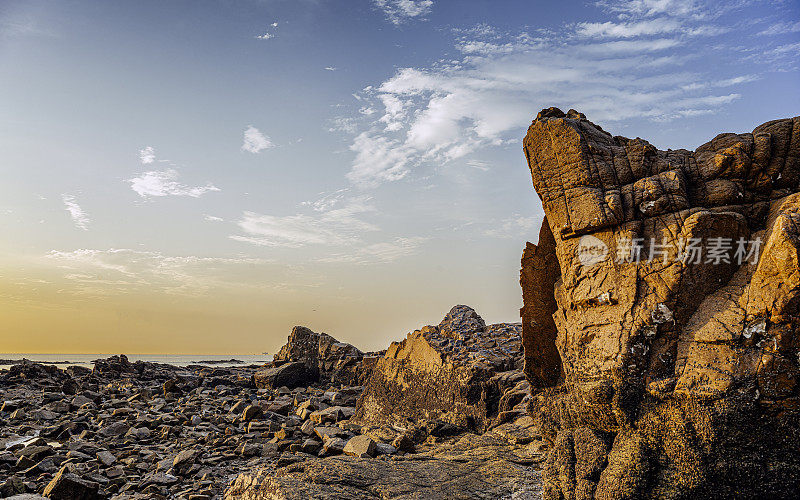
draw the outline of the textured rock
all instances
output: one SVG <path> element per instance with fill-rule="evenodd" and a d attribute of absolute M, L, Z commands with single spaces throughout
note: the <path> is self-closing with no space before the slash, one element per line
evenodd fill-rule
<path fill-rule="evenodd" d="M 313 458 L 276 469 L 269 467 L 256 471 L 240 474 L 225 494 L 225 500 L 309 499 L 314 498 L 331 500 L 389 498 L 441 500 L 512 498 L 516 500 L 531 500 L 540 498 L 539 473 L 531 466 L 540 460 L 537 455 L 510 445 L 491 433 L 478 436 L 469 433 L 456 442 L 442 446 L 425 455 L 415 455 L 413 460 L 392 460 L 353 457 L 344 455 L 318 459 Z"/>
<path fill-rule="evenodd" d="M 55 476 L 44 490 L 43 496 L 55 500 L 93 500 L 101 498 L 98 493 L 98 484 L 84 480 L 69 471 L 67 467 L 63 467 Z"/>
<path fill-rule="evenodd" d="M 343 450 L 344 454 L 362 458 L 374 457 L 377 453 L 376 442 L 366 435 L 359 436 L 356 436 L 348 440 Z"/>
<path fill-rule="evenodd" d="M 800 423 L 798 309 L 800 302 L 800 188 L 800 118 L 777 120 L 757 127 L 752 134 L 722 134 L 695 150 L 659 151 L 644 140 L 611 136 L 573 110 L 566 114 L 554 108 L 542 111 L 529 129 L 523 145 L 535 186 L 547 214 L 538 245 L 528 245 L 522 258 L 524 368 L 536 398 L 531 408 L 552 448 L 544 472 L 546 498 L 588 498 L 793 497 L 800 488 Z M 759 256 L 739 264 L 738 241 L 761 240 Z M 641 241 L 641 261 L 631 257 L 630 247 Z M 691 252 L 692 240 L 704 252 L 698 260 Z"/>
<path fill-rule="evenodd" d="M 316 372 L 311 371 L 305 363 L 301 362 L 291 362 L 275 367 L 268 368 L 257 372 L 253 375 L 254 384 L 259 388 L 265 389 L 276 389 L 283 386 L 290 388 L 305 386 L 317 381 L 317 376 Z"/>
<path fill-rule="evenodd" d="M 369 368 L 362 370 L 362 361 L 364 354 L 352 345 L 340 342 L 328 334 L 314 332 L 306 327 L 296 326 L 292 331 L 287 342 L 274 357 L 274 363 L 295 362 L 302 362 L 307 366 L 309 373 L 323 382 L 330 382 L 348 385 L 358 385 L 369 374 Z"/>
<path fill-rule="evenodd" d="M 521 364 L 520 326 L 516 324 L 499 324 L 487 326 L 477 313 L 467 306 L 459 305 L 450 311 L 439 326 L 427 326 L 408 335 L 404 341 L 392 343 L 385 355 L 376 365 L 356 408 L 356 420 L 374 424 L 381 424 L 397 419 L 439 419 L 466 428 L 482 431 L 486 429 L 497 414 L 502 389 L 493 378 L 496 374 L 514 369 Z"/>

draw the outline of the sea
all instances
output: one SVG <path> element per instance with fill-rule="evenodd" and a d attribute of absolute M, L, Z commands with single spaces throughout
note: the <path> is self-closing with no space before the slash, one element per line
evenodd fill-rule
<path fill-rule="evenodd" d="M 272 360 L 272 356 L 265 354 L 256 355 L 244 354 L 199 355 L 195 354 L 125 354 L 131 363 L 140 360 L 161 363 L 182 367 L 194 364 L 207 364 L 211 366 L 237 366 L 253 364 L 262 364 Z M 26 359 L 44 364 L 52 364 L 61 368 L 72 366 L 78 366 L 93 368 L 93 360 L 109 358 L 113 354 L 59 354 L 37 353 L 0 353 L 0 369 L 9 367 L 6 361 L 10 361 Z"/>

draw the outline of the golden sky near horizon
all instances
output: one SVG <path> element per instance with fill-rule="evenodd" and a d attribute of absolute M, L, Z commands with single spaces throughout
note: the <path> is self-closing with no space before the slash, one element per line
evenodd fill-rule
<path fill-rule="evenodd" d="M 112 354 L 256 354 L 278 350 L 294 325 L 304 325 L 367 350 L 381 350 L 420 326 L 437 323 L 456 303 L 472 306 L 488 323 L 520 321 L 519 260 L 526 241 L 536 242 L 543 215 L 521 147 L 527 128 L 542 107 L 574 108 L 614 135 L 645 138 L 660 149 L 695 148 L 721 132 L 747 132 L 769 120 L 800 114 L 800 2 L 757 0 L 724 5 L 690 0 L 648 1 L 596 0 L 474 2 L 353 0 L 109 2 L 85 0 L 11 0 L 0 2 L 0 310 L 0 352 Z"/>

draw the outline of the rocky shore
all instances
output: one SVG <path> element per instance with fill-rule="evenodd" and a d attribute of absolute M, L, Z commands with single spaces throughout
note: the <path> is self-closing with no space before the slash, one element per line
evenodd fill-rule
<path fill-rule="evenodd" d="M 467 306 L 456 306 L 440 325 L 425 327 L 400 344 L 416 346 L 403 356 L 404 369 L 397 370 L 396 344 L 388 352 L 364 353 L 325 334 L 297 326 L 273 362 L 263 365 L 223 367 L 196 365 L 180 367 L 139 361 L 132 364 L 124 355 L 96 361 L 93 370 L 71 366 L 66 369 L 25 361 L 0 372 L 0 497 L 68 499 L 136 499 L 153 498 L 210 499 L 411 497 L 416 498 L 538 498 L 538 464 L 544 460 L 544 448 L 532 419 L 527 415 L 528 387 L 522 374 L 521 325 L 487 325 Z M 414 405 L 401 405 L 393 411 L 376 410 L 370 401 L 424 368 L 428 384 L 439 385 L 443 391 L 414 392 Z M 475 420 L 459 421 L 457 412 L 440 411 L 459 393 L 465 405 L 481 401 Z M 454 373 L 480 374 L 454 379 Z"/>
<path fill-rule="evenodd" d="M 326 334 L 296 326 L 273 361 L 265 365 L 176 367 L 115 357 L 97 361 L 93 370 L 22 362 L 0 372 L 0 497 L 68 499 L 223 498 L 230 500 L 403 498 L 410 499 L 580 499 L 797 498 L 800 484 L 800 117 L 771 121 L 746 134 L 722 134 L 695 150 L 658 150 L 644 140 L 612 136 L 577 112 L 548 108 L 538 114 L 524 141 L 525 156 L 546 214 L 537 244 L 527 243 L 521 259 L 522 323 L 487 324 L 471 307 L 456 305 L 438 325 L 423 326 L 381 352 L 365 353 Z"/>

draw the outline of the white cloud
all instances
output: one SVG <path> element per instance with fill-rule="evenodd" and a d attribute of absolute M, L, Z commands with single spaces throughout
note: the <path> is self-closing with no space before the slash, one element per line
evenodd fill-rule
<path fill-rule="evenodd" d="M 298 214 L 287 216 L 264 215 L 251 212 L 244 212 L 243 217 L 237 224 L 244 234 L 232 235 L 232 239 L 261 246 L 297 248 L 309 245 L 352 245 L 361 239 L 362 235 L 368 232 L 378 231 L 378 227 L 361 219 L 361 215 L 376 211 L 367 198 L 349 198 L 341 207 L 320 210 L 312 214 Z"/>
<path fill-rule="evenodd" d="M 144 198 L 152 197 L 175 196 L 187 196 L 196 198 L 213 191 L 220 191 L 220 189 L 209 183 L 205 186 L 199 186 L 193 187 L 177 182 L 179 175 L 178 170 L 170 169 L 163 171 L 153 171 L 145 172 L 138 176 L 127 180 L 131 185 L 132 190 Z"/>
<path fill-rule="evenodd" d="M 318 259 L 318 262 L 333 263 L 372 264 L 393 262 L 401 258 L 416 254 L 420 246 L 427 238 L 417 237 L 405 238 L 399 237 L 387 242 L 381 242 L 367 245 L 355 248 L 351 252 L 335 254 L 324 258 Z"/>
<path fill-rule="evenodd" d="M 399 25 L 412 19 L 424 19 L 424 16 L 430 13 L 434 3 L 432 0 L 373 0 L 374 5 L 378 8 L 383 11 L 387 18 L 392 24 Z"/>
<path fill-rule="evenodd" d="M 794 33 L 800 32 L 800 22 L 796 22 L 792 23 L 788 22 L 780 22 L 770 26 L 766 29 L 759 33 L 759 35 L 778 35 Z"/>
<path fill-rule="evenodd" d="M 108 249 L 81 249 L 70 251 L 51 251 L 45 257 L 65 270 L 65 278 L 78 284 L 78 292 L 98 295 L 139 289 L 191 296 L 202 295 L 212 289 L 227 288 L 249 288 L 253 286 L 247 284 L 247 277 L 252 277 L 254 271 L 266 271 L 264 267 L 272 260 L 244 257 L 169 256 L 159 252 L 112 248 Z M 258 286 L 267 285 L 262 282 Z"/>
<path fill-rule="evenodd" d="M 687 16 L 704 17 L 704 5 L 696 0 L 600 0 L 596 4 L 612 13 L 616 14 L 621 18 L 632 18 L 647 17 L 667 14 L 673 16 Z"/>
<path fill-rule="evenodd" d="M 717 92 L 720 87 L 734 87 L 755 79 L 750 75 L 720 78 L 720 71 L 689 70 L 686 63 L 698 57 L 698 46 L 719 51 L 704 39 L 728 30 L 707 23 L 718 14 L 703 4 L 679 0 L 602 1 L 601 6 L 615 15 L 616 21 L 571 24 L 560 31 L 527 33 L 506 33 L 487 25 L 457 30 L 454 44 L 461 57 L 442 59 L 427 67 L 399 68 L 392 77 L 357 94 L 360 108 L 378 110 L 374 115 L 358 117 L 350 148 L 354 155 L 348 178 L 357 187 L 367 188 L 405 178 L 415 169 L 441 165 L 488 147 L 503 146 L 519 139 L 519 130 L 524 130 L 538 110 L 551 106 L 578 109 L 597 124 L 639 119 L 661 122 L 713 112 L 741 97 L 738 92 Z M 780 47 L 780 54 L 790 54 L 793 46 Z"/>
<path fill-rule="evenodd" d="M 206 214 L 204 216 L 204 220 L 210 222 L 219 222 L 224 221 L 224 219 L 220 217 Z"/>
<path fill-rule="evenodd" d="M 274 145 L 269 138 L 262 133 L 256 128 L 251 125 L 244 131 L 243 139 L 243 143 L 241 147 L 242 150 L 252 153 L 259 153 L 260 151 L 274 147 Z"/>
<path fill-rule="evenodd" d="M 328 71 L 336 71 L 337 69 L 337 68 L 332 66 L 328 66 L 324 68 L 324 69 Z"/>
<path fill-rule="evenodd" d="M 276 37 L 275 36 L 275 35 L 268 33 L 263 33 L 265 34 L 258 35 L 254 38 L 261 40 L 268 40 Z"/>
<path fill-rule="evenodd" d="M 154 148 L 150 146 L 147 146 L 139 151 L 140 160 L 142 164 L 148 164 L 153 163 L 156 158 Z"/>
<path fill-rule="evenodd" d="M 617 23 L 613 22 L 593 23 L 577 23 L 576 35 L 580 37 L 611 38 L 627 38 L 645 35 L 651 35 L 669 33 L 677 31 L 681 29 L 681 23 L 675 19 L 667 18 L 656 18 L 658 19 L 645 20 L 632 23 Z"/>
<path fill-rule="evenodd" d="M 347 175 L 348 179 L 355 184 L 362 187 L 371 187 L 385 181 L 393 181 L 401 179 L 409 172 L 409 166 L 413 152 L 410 147 L 406 146 L 399 142 L 386 137 L 376 136 L 364 131 L 355 138 L 350 148 L 356 155 L 351 171 Z"/>
<path fill-rule="evenodd" d="M 492 224 L 492 227 L 484 231 L 485 236 L 500 238 L 512 238 L 529 237 L 537 228 L 537 224 L 541 224 L 541 219 L 534 217 L 527 217 L 517 214 L 513 216 Z"/>
<path fill-rule="evenodd" d="M 486 162 L 472 159 L 466 162 L 467 166 L 480 170 L 485 172 L 491 169 L 490 165 Z"/>
<path fill-rule="evenodd" d="M 314 211 L 321 212 L 329 211 L 344 201 L 346 194 L 351 190 L 348 188 L 343 188 L 330 193 L 319 193 L 320 198 L 312 201 L 305 201 L 301 202 L 300 206 L 310 206 Z"/>
<path fill-rule="evenodd" d="M 76 227 L 85 231 L 87 231 L 91 221 L 89 217 L 77 203 L 72 195 L 63 194 L 62 198 L 66 211 L 68 211 Z"/>

